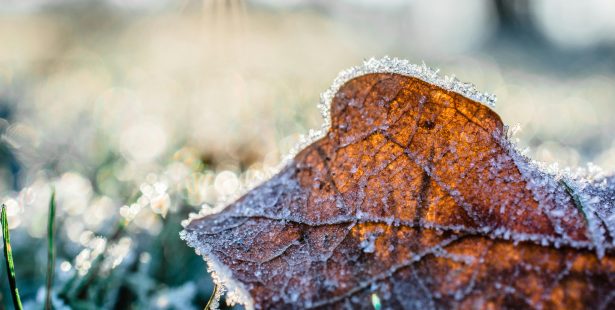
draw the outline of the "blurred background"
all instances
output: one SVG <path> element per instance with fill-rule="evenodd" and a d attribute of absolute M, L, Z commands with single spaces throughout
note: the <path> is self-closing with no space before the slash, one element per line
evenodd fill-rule
<path fill-rule="evenodd" d="M 575 168 L 593 162 L 611 173 L 615 165 L 615 2 L 594 0 L 580 2 L 552 0 L 532 1 L 445 0 L 437 1 L 365 0 L 356 1 L 254 0 L 119 0 L 91 1 L 63 0 L 0 0 L 0 191 L 9 215 L 19 290 L 29 306 L 41 306 L 45 290 L 47 209 L 52 186 L 57 190 L 57 253 L 54 299 L 55 307 L 96 308 L 202 309 L 214 288 L 203 261 L 178 238 L 180 223 L 188 214 L 237 196 L 270 174 L 303 134 L 323 123 L 315 104 L 340 70 L 359 64 L 366 58 L 388 55 L 425 63 L 498 96 L 496 110 L 507 125 L 520 124 L 519 143 L 536 160 Z M 4 267 L 0 279 L 1 303 L 11 304 Z"/>

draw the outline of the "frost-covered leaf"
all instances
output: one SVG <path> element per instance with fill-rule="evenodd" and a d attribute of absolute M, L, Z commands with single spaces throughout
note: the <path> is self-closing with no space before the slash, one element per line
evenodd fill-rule
<path fill-rule="evenodd" d="M 391 59 L 373 70 L 356 70 L 334 88 L 330 104 L 330 128 L 320 138 L 305 148 L 279 173 L 218 213 L 191 220 L 182 236 L 206 258 L 219 283 L 225 285 L 231 298 L 255 308 L 372 308 L 372 300 L 379 300 L 382 309 L 393 308 L 610 308 L 615 307 L 615 178 L 598 177 L 588 178 L 547 172 L 518 153 L 508 140 L 501 119 L 487 106 L 468 98 L 481 99 L 471 86 L 425 73 L 418 74 L 390 65 Z"/>

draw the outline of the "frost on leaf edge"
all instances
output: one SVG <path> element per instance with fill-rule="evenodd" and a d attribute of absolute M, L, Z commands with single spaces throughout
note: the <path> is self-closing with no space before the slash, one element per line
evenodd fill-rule
<path fill-rule="evenodd" d="M 334 96 L 344 84 L 353 79 L 363 75 L 377 73 L 392 73 L 417 78 L 481 103 L 493 108 L 497 99 L 495 95 L 478 91 L 473 84 L 461 82 L 454 76 L 439 76 L 439 70 L 427 66 L 424 62 L 420 65 L 411 63 L 407 60 L 385 56 L 381 58 L 371 58 L 364 61 L 362 65 L 352 67 L 338 73 L 332 84 L 325 92 L 321 93 L 318 107 L 323 118 L 323 124 L 320 130 L 310 130 L 307 135 L 302 135 L 299 141 L 281 162 L 277 169 L 263 178 L 264 182 L 288 164 L 298 152 L 326 134 L 330 127 L 330 107 Z M 180 233 L 180 238 L 193 248 L 197 254 L 202 256 L 206 262 L 215 284 L 220 288 L 217 293 L 215 306 L 222 293 L 227 292 L 227 304 L 242 304 L 248 309 L 254 309 L 253 300 L 244 285 L 233 278 L 231 270 L 217 259 L 208 249 L 198 242 L 197 237 L 182 229 Z M 228 203 L 240 197 L 252 189 L 253 188 L 245 188 L 234 195 L 219 202 L 214 206 L 204 205 L 198 213 L 191 213 L 188 219 L 182 221 L 182 226 L 186 227 L 193 220 L 221 212 L 226 207 Z"/>
<path fill-rule="evenodd" d="M 391 73 L 416 78 L 423 81 L 440 87 L 448 91 L 457 93 L 467 98 L 483 104 L 493 109 L 498 98 L 493 94 L 479 91 L 474 84 L 460 81 L 454 75 L 448 76 L 439 74 L 439 69 L 434 69 L 428 66 L 423 61 L 421 65 L 412 63 L 407 60 L 394 57 L 385 56 L 381 58 L 371 58 L 366 60 L 360 65 L 349 68 L 338 73 L 331 86 L 324 92 L 320 96 L 320 102 L 318 106 L 323 119 L 323 123 L 320 130 L 309 130 L 308 134 L 302 136 L 296 145 L 285 158 L 282 162 L 285 164 L 292 160 L 297 153 L 308 145 L 324 136 L 329 129 L 331 124 L 330 108 L 334 97 L 341 87 L 349 81 L 353 79 L 364 75 L 378 73 Z"/>
<path fill-rule="evenodd" d="M 261 180 L 266 181 L 290 163 L 297 153 L 325 135 L 329 131 L 331 124 L 330 108 L 334 97 L 341 87 L 349 81 L 360 76 L 377 73 L 387 73 L 398 74 L 418 79 L 458 94 L 494 109 L 496 100 L 496 95 L 478 91 L 473 84 L 460 81 L 454 76 L 439 76 L 439 70 L 428 67 L 424 62 L 420 65 L 411 63 L 407 60 L 385 56 L 381 58 L 371 58 L 364 61 L 362 65 L 357 66 L 341 71 L 327 90 L 320 95 L 319 109 L 323 118 L 323 124 L 320 130 L 310 129 L 307 135 L 302 135 L 299 141 L 275 170 Z M 507 151 L 523 174 L 531 180 L 535 178 L 540 182 L 545 182 L 553 184 L 564 180 L 580 193 L 584 194 L 586 187 L 590 188 L 595 184 L 602 183 L 605 177 L 601 169 L 591 170 L 597 166 L 591 166 L 586 170 L 572 171 L 568 168 L 562 170 L 555 164 L 549 165 L 526 156 L 527 150 L 519 150 L 513 137 L 515 131 L 505 125 L 504 132 L 500 133 L 499 139 L 501 144 Z M 185 240 L 190 247 L 194 248 L 196 253 L 204 257 L 214 281 L 220 288 L 218 296 L 227 291 L 227 303 L 232 304 L 238 303 L 242 304 L 248 309 L 253 309 L 253 299 L 243 284 L 235 280 L 232 276 L 232 271 L 218 260 L 204 245 L 198 242 L 197 237 L 184 230 L 180 234 L 181 239 Z M 181 223 L 185 227 L 193 220 L 221 212 L 231 202 L 237 199 L 258 185 L 244 188 L 234 195 L 218 202 L 215 206 L 204 206 L 199 213 L 193 213 Z M 571 245 L 576 248 L 594 248 L 598 257 L 602 258 L 605 253 L 605 246 L 603 238 L 604 231 L 597 231 L 591 228 L 593 223 L 589 223 L 593 244 L 580 243 Z M 533 240 L 537 237 L 527 235 L 515 241 Z M 505 232 L 500 232 L 501 237 L 508 239 Z M 557 242 L 542 240 L 549 244 L 553 243 L 557 246 Z M 593 206 L 584 211 L 592 212 Z"/>
<path fill-rule="evenodd" d="M 221 296 L 226 293 L 226 302 L 228 305 L 241 304 L 248 310 L 254 309 L 254 302 L 248 291 L 242 283 L 234 279 L 232 272 L 229 267 L 224 264 L 213 254 L 209 248 L 198 241 L 198 236 L 190 234 L 184 230 L 180 232 L 180 238 L 185 241 L 188 245 L 194 249 L 197 255 L 201 255 L 207 264 L 207 270 L 211 275 L 213 282 L 219 288 L 215 292 L 214 301 L 211 306 L 211 309 L 218 309 Z"/>

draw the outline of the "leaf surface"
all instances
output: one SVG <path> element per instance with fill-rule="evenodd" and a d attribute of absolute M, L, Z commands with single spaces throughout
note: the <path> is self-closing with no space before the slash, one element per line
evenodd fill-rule
<path fill-rule="evenodd" d="M 372 295 L 377 294 L 383 308 L 431 309 L 436 308 L 615 308 L 614 204 L 614 178 L 586 181 L 545 173 L 528 159 L 520 155 L 506 138 L 505 128 L 497 114 L 483 104 L 417 78 L 393 73 L 373 73 L 359 76 L 342 85 L 332 99 L 330 127 L 324 136 L 304 149 L 279 173 L 220 212 L 191 221 L 185 228 L 185 239 L 205 256 L 236 294 L 245 295 L 243 302 L 256 308 L 371 308 Z"/>

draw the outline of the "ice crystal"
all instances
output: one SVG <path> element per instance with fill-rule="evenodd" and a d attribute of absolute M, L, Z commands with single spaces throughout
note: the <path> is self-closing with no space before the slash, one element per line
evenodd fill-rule
<path fill-rule="evenodd" d="M 208 272 L 210 272 L 215 285 L 219 287 L 214 298 L 214 302 L 211 306 L 215 309 L 218 308 L 219 301 L 222 294 L 226 292 L 226 300 L 229 305 L 240 304 L 244 305 L 245 308 L 249 310 L 254 308 L 251 298 L 243 284 L 235 280 L 232 275 L 232 271 L 218 260 L 215 256 L 211 254 L 211 250 L 207 247 L 203 247 L 199 241 L 197 236 L 186 233 L 186 231 L 182 231 L 180 234 L 181 239 L 187 242 L 188 245 L 196 249 L 197 253 L 203 256 L 207 263 L 208 267 Z"/>
<path fill-rule="evenodd" d="M 285 163 L 293 158 L 297 152 L 321 137 L 330 129 L 330 110 L 331 104 L 335 95 L 344 84 L 352 79 L 366 74 L 375 73 L 394 73 L 416 78 L 441 87 L 445 89 L 462 95 L 491 107 L 495 107 L 497 97 L 493 94 L 479 91 L 472 83 L 463 82 L 457 79 L 454 75 L 450 76 L 443 76 L 439 74 L 439 69 L 434 69 L 428 66 L 424 62 L 421 64 L 414 64 L 407 60 L 394 57 L 385 56 L 381 58 L 371 58 L 364 61 L 361 65 L 349 68 L 340 72 L 331 85 L 326 91 L 321 94 L 318 109 L 320 110 L 323 120 L 322 128 L 318 130 L 311 129 L 307 135 L 303 135 L 300 140 L 292 150 L 288 154 L 283 162 Z"/>

